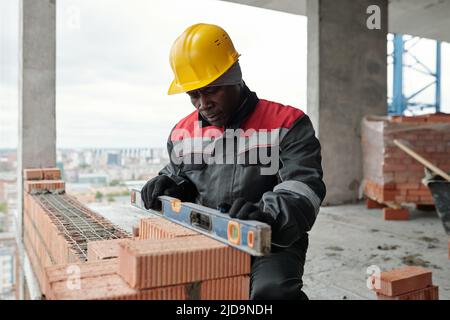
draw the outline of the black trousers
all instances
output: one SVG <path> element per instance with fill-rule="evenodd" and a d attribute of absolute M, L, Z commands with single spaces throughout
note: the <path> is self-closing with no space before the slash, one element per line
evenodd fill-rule
<path fill-rule="evenodd" d="M 270 254 L 262 257 L 252 257 L 250 292 L 250 300 L 308 300 L 307 296 L 302 290 L 303 284 L 302 279 L 308 243 L 308 234 L 306 234 L 291 246 L 286 248 L 282 248 L 273 246 Z"/>

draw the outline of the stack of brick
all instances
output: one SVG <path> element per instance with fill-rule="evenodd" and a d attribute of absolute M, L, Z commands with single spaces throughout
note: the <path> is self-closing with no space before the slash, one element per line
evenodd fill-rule
<path fill-rule="evenodd" d="M 134 289 L 149 289 L 182 284 L 200 282 L 200 288 L 202 281 L 222 279 L 223 282 L 234 281 L 233 277 L 239 277 L 242 281 L 246 281 L 250 272 L 250 258 L 248 254 L 205 236 L 196 236 L 155 240 L 148 240 L 128 242 L 120 244 L 119 255 L 119 275 Z"/>
<path fill-rule="evenodd" d="M 64 188 L 60 181 L 60 174 L 58 169 L 26 169 L 23 175 L 26 179 L 24 196 L 24 243 L 44 296 L 49 299 L 248 299 L 249 291 L 250 255 L 159 217 L 146 218 L 140 221 L 138 237 L 133 238 L 99 215 L 91 211 L 74 198 L 64 194 L 55 196 L 54 191 L 64 193 Z M 93 241 L 99 238 L 106 240 Z"/>
<path fill-rule="evenodd" d="M 104 226 L 108 233 L 115 232 L 114 236 L 125 238 L 129 236 L 118 228 L 116 228 L 107 220 L 85 207 L 69 196 L 65 195 L 50 195 L 59 199 L 56 202 L 63 205 L 59 211 L 53 207 L 46 205 L 46 199 L 48 191 L 41 190 L 40 188 L 36 195 L 36 190 L 32 189 L 27 189 L 24 193 L 23 219 L 24 227 L 24 244 L 32 265 L 34 271 L 44 295 L 46 286 L 45 273 L 45 268 L 49 266 L 83 262 L 86 254 L 83 249 L 87 244 L 82 242 L 89 238 L 80 239 L 80 227 L 69 217 L 63 221 L 60 217 L 68 214 L 66 211 L 73 213 L 75 206 L 79 210 L 83 210 L 94 220 L 101 226 Z M 29 169 L 24 171 L 24 179 L 34 179 L 24 181 L 24 186 L 31 185 L 30 182 L 36 183 L 44 181 L 47 186 L 51 186 L 47 190 L 54 190 L 59 189 L 51 187 L 52 183 L 60 186 L 60 180 L 48 180 L 52 178 L 59 179 L 60 177 L 59 169 L 55 168 L 47 169 Z M 84 224 L 88 220 L 82 220 Z M 46 180 L 36 180 L 37 179 L 48 179 Z"/>
<path fill-rule="evenodd" d="M 61 187 L 60 175 L 59 169 L 51 168 L 39 169 L 30 169 L 24 170 L 24 179 L 30 179 L 24 181 L 25 190 L 24 195 L 24 213 L 23 217 L 24 229 L 24 244 L 28 254 L 39 283 L 41 287 L 45 285 L 44 276 L 44 268 L 50 265 L 67 263 L 72 262 L 79 262 L 80 260 L 75 251 L 67 245 L 63 235 L 53 223 L 48 212 L 42 207 L 41 207 L 32 194 L 44 191 L 43 185 L 48 190 L 54 190 L 65 191 Z"/>
<path fill-rule="evenodd" d="M 199 235 L 199 233 L 163 218 L 157 216 L 146 218 L 140 220 L 139 231 L 139 240 L 149 240 L 154 239 L 154 240 L 167 238 L 186 237 L 195 235 Z"/>
<path fill-rule="evenodd" d="M 46 273 L 48 293 L 47 298 L 52 299 L 158 299 L 184 300 L 188 299 L 241 300 L 249 299 L 249 291 L 250 255 L 162 218 L 156 216 L 140 220 L 140 238 L 115 241 L 98 241 L 88 243 L 88 262 L 82 265 L 76 264 L 79 269 L 79 286 L 70 283 L 74 279 L 68 278 L 67 269 L 70 265 L 47 268 Z"/>
<path fill-rule="evenodd" d="M 114 259 L 118 257 L 119 244 L 127 239 L 111 239 L 113 240 L 90 241 L 87 245 L 87 258 L 89 262 L 101 260 Z"/>
<path fill-rule="evenodd" d="M 432 275 L 431 271 L 420 267 L 409 266 L 391 270 L 381 273 L 379 281 L 380 286 L 374 289 L 378 300 L 439 300 L 438 287 L 432 284 Z M 372 280 L 373 284 L 377 283 L 374 277 Z"/>
<path fill-rule="evenodd" d="M 399 208 L 403 203 L 413 203 L 419 205 L 429 205 L 434 203 L 430 191 L 421 181 L 424 176 L 424 166 L 399 149 L 393 142 L 394 139 L 406 141 L 412 149 L 445 171 L 450 171 L 450 114 L 435 114 L 431 115 L 410 117 L 403 116 L 387 117 L 365 117 L 362 122 L 363 175 L 364 175 L 363 184 L 364 193 L 368 198 L 380 203 Z M 375 206 L 370 201 L 367 206 Z"/>
<path fill-rule="evenodd" d="M 113 260 L 108 260 L 61 266 L 54 266 L 46 268 L 47 290 L 48 294 L 46 299 L 53 300 L 189 300 L 217 300 L 248 299 L 248 292 L 249 280 L 246 276 L 212 280 L 208 280 L 198 283 L 191 283 L 140 290 L 130 287 L 117 273 L 118 263 L 117 258 Z"/>
<path fill-rule="evenodd" d="M 59 168 L 37 168 L 35 169 L 28 169 L 24 170 L 24 188 L 26 192 L 31 194 L 48 193 L 65 193 L 65 182 L 61 180 L 61 174 Z"/>
<path fill-rule="evenodd" d="M 43 277 L 44 269 L 48 265 L 62 264 L 82 261 L 76 251 L 69 245 L 64 236 L 53 223 L 48 213 L 40 206 L 36 202 L 28 193 L 24 195 L 25 200 L 23 220 L 24 226 L 24 244 L 36 275 L 42 288 L 44 282 Z"/>
<path fill-rule="evenodd" d="M 134 233 L 134 236 L 140 240 L 154 240 L 181 237 L 187 237 L 197 235 L 199 235 L 199 233 L 163 218 L 156 216 L 141 219 L 138 227 L 132 227 L 140 231 Z M 88 260 L 91 261 L 118 258 L 119 244 L 124 241 L 121 239 L 119 240 L 111 240 L 93 241 L 88 243 Z"/>

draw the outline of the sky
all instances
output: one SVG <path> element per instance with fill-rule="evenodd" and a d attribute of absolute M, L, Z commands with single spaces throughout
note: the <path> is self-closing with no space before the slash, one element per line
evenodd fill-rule
<path fill-rule="evenodd" d="M 219 24 L 228 32 L 237 50 L 241 54 L 240 61 L 245 82 L 259 97 L 291 105 L 307 111 L 306 88 L 307 17 L 215 0 L 65 0 L 57 2 L 57 72 L 56 100 L 57 146 L 64 148 L 101 147 L 105 148 L 122 147 L 165 147 L 168 134 L 177 121 L 194 110 L 186 94 L 168 96 L 166 91 L 173 77 L 168 58 L 171 44 L 188 26 L 200 22 Z M 0 0 L 0 148 L 17 146 L 18 70 L 18 0 Z M 449 84 L 443 77 L 443 104 L 450 108 L 450 96 L 444 93 Z M 443 60 L 443 73 L 450 74 L 450 59 Z M 450 56 L 450 48 L 447 43 L 443 49 L 443 57 Z M 425 48 L 424 52 L 429 55 L 431 51 Z"/>
<path fill-rule="evenodd" d="M 219 24 L 228 32 L 236 48 L 241 55 L 240 62 L 244 78 L 248 86 L 262 98 L 274 100 L 305 109 L 306 101 L 306 17 L 212 0 L 179 1 L 139 0 L 126 1 L 113 0 L 58 1 L 57 12 L 57 80 L 56 97 L 57 147 L 165 147 L 170 130 L 178 120 L 192 112 L 194 108 L 185 94 L 168 96 L 167 91 L 173 76 L 169 63 L 169 51 L 174 40 L 190 25 L 200 22 Z M 7 51 L 6 72 L 2 66 L 2 78 L 6 78 L 6 90 L 2 79 L 0 115 L 2 124 L 0 144 L 16 144 L 17 116 L 14 111 L 17 89 L 15 64 L 17 58 L 13 48 L 17 43 L 15 21 L 1 9 L 2 17 L 9 16 L 7 21 L 1 23 L 12 30 L 5 35 L 2 31 L 2 51 Z M 297 40 L 286 45 L 286 30 L 296 30 L 290 34 Z M 0 0 L 2 7 L 12 0 Z M 15 12 L 14 6 L 6 5 L 11 13 Z"/>

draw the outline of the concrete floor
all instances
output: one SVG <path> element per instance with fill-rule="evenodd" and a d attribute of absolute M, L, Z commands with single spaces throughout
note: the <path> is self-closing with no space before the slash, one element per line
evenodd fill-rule
<path fill-rule="evenodd" d="M 448 257 L 448 239 L 441 222 L 435 211 L 428 212 L 411 209 L 409 221 L 384 221 L 381 209 L 366 209 L 364 204 L 322 207 L 315 224 L 310 234 L 310 243 L 304 275 L 304 290 L 311 299 L 376 299 L 375 295 L 366 285 L 367 275 L 366 271 L 368 266 L 375 265 L 383 271 L 409 264 L 420 265 L 430 269 L 433 273 L 433 283 L 439 286 L 439 293 L 440 299 L 450 299 L 450 261 Z"/>
<path fill-rule="evenodd" d="M 376 265 L 383 271 L 402 266 L 411 263 L 423 266 L 433 271 L 433 283 L 439 286 L 440 299 L 450 299 L 450 261 L 448 257 L 447 236 L 441 223 L 434 211 L 428 212 L 411 209 L 409 221 L 383 221 L 381 209 L 366 209 L 364 204 L 353 204 L 343 206 L 323 207 L 310 234 L 310 243 L 304 275 L 304 289 L 310 299 L 375 299 L 375 294 L 366 287 L 367 273 L 367 266 Z M 129 232 L 134 224 L 138 223 L 139 219 L 145 216 L 142 211 L 125 204 L 106 205 L 102 204 L 91 204 L 90 208 L 100 213 Z"/>

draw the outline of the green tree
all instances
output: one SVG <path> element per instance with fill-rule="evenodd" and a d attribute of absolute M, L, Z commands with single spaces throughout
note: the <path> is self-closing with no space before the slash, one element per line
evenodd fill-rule
<path fill-rule="evenodd" d="M 107 197 L 107 201 L 110 202 L 114 202 L 115 200 L 113 196 L 114 195 L 109 194 Z"/>
<path fill-rule="evenodd" d="M 97 201 L 101 201 L 102 200 L 104 195 L 99 191 L 97 191 L 95 197 Z"/>
<path fill-rule="evenodd" d="M 6 212 L 8 212 L 8 208 L 7 203 L 3 202 L 0 202 L 0 212 L 8 213 Z"/>
<path fill-rule="evenodd" d="M 120 185 L 120 181 L 116 179 L 112 180 L 109 184 L 111 186 L 116 186 Z"/>

